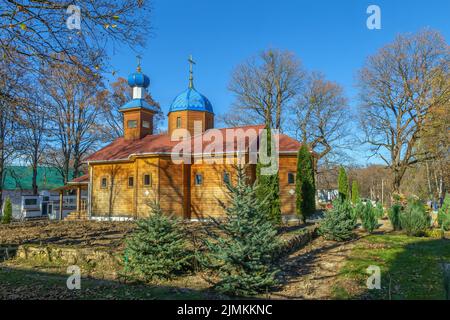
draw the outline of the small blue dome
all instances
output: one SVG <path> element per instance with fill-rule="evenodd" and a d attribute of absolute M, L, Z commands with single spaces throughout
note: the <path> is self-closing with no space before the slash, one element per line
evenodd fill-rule
<path fill-rule="evenodd" d="M 213 113 L 213 109 L 212 105 L 208 99 L 193 88 L 189 88 L 177 96 L 173 101 L 170 107 L 169 112 L 189 110 L 194 111 L 201 111 Z"/>
<path fill-rule="evenodd" d="M 150 83 L 150 79 L 144 74 L 140 72 L 137 72 L 130 74 L 128 78 L 128 83 L 130 87 L 141 87 L 146 88 L 148 87 Z"/>

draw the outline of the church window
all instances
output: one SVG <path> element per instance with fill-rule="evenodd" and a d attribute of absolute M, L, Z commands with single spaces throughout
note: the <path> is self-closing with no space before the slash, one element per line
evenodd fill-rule
<path fill-rule="evenodd" d="M 203 184 L 203 177 L 201 173 L 196 173 L 195 176 L 195 185 L 197 185 L 198 186 Z"/>
<path fill-rule="evenodd" d="M 129 178 L 128 176 L 128 187 L 133 187 L 134 185 L 134 177 L 130 176 Z"/>
<path fill-rule="evenodd" d="M 128 128 L 137 128 L 137 120 L 128 120 L 127 124 Z"/>
<path fill-rule="evenodd" d="M 226 184 L 230 183 L 230 173 L 228 172 L 224 172 L 223 175 L 223 182 Z"/>
<path fill-rule="evenodd" d="M 151 175 L 149 174 L 145 174 L 144 177 L 144 186 L 151 186 L 152 181 L 151 180 Z"/>
<path fill-rule="evenodd" d="M 101 180 L 101 188 L 103 189 L 107 188 L 107 178 L 105 177 L 104 176 Z"/>
<path fill-rule="evenodd" d="M 295 177 L 294 173 L 290 172 L 288 174 L 288 184 L 294 184 L 295 182 Z"/>
<path fill-rule="evenodd" d="M 176 128 L 181 128 L 181 117 L 177 117 L 176 122 Z"/>

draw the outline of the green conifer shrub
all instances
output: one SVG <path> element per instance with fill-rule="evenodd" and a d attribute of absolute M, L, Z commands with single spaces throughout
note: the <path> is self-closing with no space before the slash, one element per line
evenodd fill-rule
<path fill-rule="evenodd" d="M 446 231 L 450 231 L 450 194 L 447 193 L 444 200 L 442 207 L 439 209 L 438 214 L 438 220 L 439 226 L 445 230 Z"/>
<path fill-rule="evenodd" d="M 372 205 L 370 201 L 368 201 L 364 206 L 361 213 L 360 217 L 362 224 L 363 227 L 367 232 L 372 233 L 378 226 L 378 221 L 375 209 Z"/>
<path fill-rule="evenodd" d="M 384 208 L 382 204 L 380 203 L 382 202 L 377 202 L 375 208 L 374 207 L 375 214 L 378 219 L 382 219 L 384 216 Z"/>
<path fill-rule="evenodd" d="M 312 156 L 307 147 L 304 143 L 298 151 L 297 162 L 296 187 L 296 211 L 299 218 L 303 222 L 314 213 L 316 209 L 315 204 L 315 195 L 316 193 L 314 177 L 313 161 Z"/>
<path fill-rule="evenodd" d="M 400 216 L 401 228 L 406 231 L 409 236 L 423 236 L 430 227 L 431 222 L 431 218 L 420 201 L 410 200 L 407 206 Z"/>
<path fill-rule="evenodd" d="M 353 215 L 355 219 L 361 219 L 362 214 L 365 207 L 364 203 L 360 200 L 358 200 L 356 204 L 356 205 L 353 206 Z"/>
<path fill-rule="evenodd" d="M 402 209 L 401 205 L 399 204 L 394 204 L 394 206 L 393 204 L 389 210 L 388 215 L 388 216 L 394 230 L 397 231 L 401 230 L 401 226 L 400 217 Z"/>
<path fill-rule="evenodd" d="M 270 164 L 262 164 L 259 160 L 256 167 L 257 184 L 256 195 L 260 202 L 265 204 L 263 209 L 266 214 L 267 218 L 273 223 L 277 225 L 282 222 L 281 211 L 281 205 L 279 192 L 279 178 L 278 171 L 272 175 L 267 175 L 261 174 L 261 169 L 265 167 L 270 167 Z M 266 126 L 267 142 L 267 154 L 269 157 L 272 153 L 272 142 L 271 144 L 272 136 L 270 126 Z M 274 159 L 277 161 L 279 159 Z"/>
<path fill-rule="evenodd" d="M 263 292 L 277 285 L 276 273 L 278 273 L 277 262 L 281 246 L 277 234 L 277 230 L 271 221 L 267 220 L 264 210 L 264 205 L 256 196 L 255 186 L 246 184 L 246 177 L 243 168 L 239 167 L 237 171 L 237 182 L 235 186 L 227 183 L 230 199 L 229 205 L 224 204 L 225 214 L 225 219 L 219 221 L 213 220 L 218 231 L 209 231 L 209 237 L 205 238 L 204 242 L 207 252 L 202 261 L 203 265 L 219 279 L 215 284 L 215 288 L 220 292 L 231 295 L 242 296 L 248 296 Z"/>
<path fill-rule="evenodd" d="M 185 239 L 185 235 L 179 225 L 179 221 L 165 215 L 157 203 L 151 203 L 152 214 L 147 218 L 136 221 L 137 228 L 126 241 L 126 248 L 124 252 L 124 256 L 125 264 L 124 275 L 137 279 L 146 281 L 150 281 L 173 278 L 176 275 L 188 269 L 192 260 L 192 255 L 187 246 Z"/>
<path fill-rule="evenodd" d="M 347 174 L 345 169 L 342 165 L 339 169 L 338 184 L 338 188 L 339 196 L 342 201 L 347 200 L 349 195 L 349 186 Z"/>
<path fill-rule="evenodd" d="M 2 219 L 2 224 L 7 224 L 11 223 L 12 219 L 12 205 L 11 201 L 9 197 L 7 197 L 4 204 Z"/>
<path fill-rule="evenodd" d="M 350 239 L 354 237 L 353 231 L 356 226 L 356 220 L 353 214 L 353 210 L 351 205 L 349 201 L 341 201 L 340 199 L 333 202 L 333 208 L 326 213 L 324 218 L 321 223 L 319 229 L 319 233 L 329 240 L 341 241 L 345 241 Z"/>
<path fill-rule="evenodd" d="M 359 194 L 359 188 L 358 184 L 356 180 L 353 180 L 352 185 L 352 194 L 351 192 L 352 202 L 355 206 L 356 205 L 360 199 Z"/>

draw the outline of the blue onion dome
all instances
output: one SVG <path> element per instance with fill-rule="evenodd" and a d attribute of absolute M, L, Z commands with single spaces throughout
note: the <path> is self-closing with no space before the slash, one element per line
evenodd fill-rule
<path fill-rule="evenodd" d="M 173 101 L 170 107 L 169 112 L 189 110 L 194 111 L 202 111 L 212 113 L 214 113 L 212 105 L 208 99 L 203 95 L 194 89 L 191 85 L 187 90 L 178 95 Z"/>
<path fill-rule="evenodd" d="M 129 75 L 128 79 L 128 83 L 130 87 L 141 87 L 146 88 L 149 86 L 150 82 L 150 81 L 149 77 L 142 73 L 138 71 Z"/>

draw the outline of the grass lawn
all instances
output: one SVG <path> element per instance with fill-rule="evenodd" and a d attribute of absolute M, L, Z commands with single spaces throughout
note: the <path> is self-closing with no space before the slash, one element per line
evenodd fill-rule
<path fill-rule="evenodd" d="M 372 235 L 360 240 L 351 252 L 349 257 L 339 273 L 338 279 L 333 288 L 333 293 L 336 299 L 447 299 L 446 285 L 449 280 L 445 280 L 443 264 L 450 263 L 450 240 L 441 239 L 409 237 L 401 234 L 388 234 Z M 379 266 L 381 270 L 381 289 L 367 290 L 366 282 L 369 275 L 365 270 L 372 265 Z"/>

